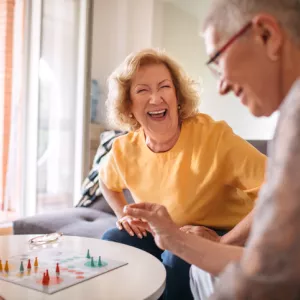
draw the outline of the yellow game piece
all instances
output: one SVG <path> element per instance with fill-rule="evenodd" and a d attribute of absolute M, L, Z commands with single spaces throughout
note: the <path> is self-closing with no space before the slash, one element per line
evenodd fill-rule
<path fill-rule="evenodd" d="M 38 260 L 36 256 L 34 263 L 34 267 L 38 267 Z"/>
<path fill-rule="evenodd" d="M 3 269 L 2 265 L 2 261 L 0 259 L 0 271 L 1 273 Z"/>
<path fill-rule="evenodd" d="M 9 270 L 8 261 L 6 261 L 4 269 L 6 273 L 7 272 L 8 274 Z"/>

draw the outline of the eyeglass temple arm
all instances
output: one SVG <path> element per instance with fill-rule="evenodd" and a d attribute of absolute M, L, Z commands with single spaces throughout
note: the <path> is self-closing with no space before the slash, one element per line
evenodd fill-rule
<path fill-rule="evenodd" d="M 212 56 L 206 64 L 207 65 L 211 64 L 212 62 L 216 60 L 216 59 L 233 41 L 246 32 L 252 25 L 252 21 L 250 21 L 235 35 L 224 45 Z"/>

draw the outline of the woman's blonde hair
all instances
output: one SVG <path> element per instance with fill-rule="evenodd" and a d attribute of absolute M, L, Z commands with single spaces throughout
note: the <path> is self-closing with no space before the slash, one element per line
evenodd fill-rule
<path fill-rule="evenodd" d="M 131 109 L 130 90 L 132 80 L 139 68 L 143 66 L 157 64 L 164 64 L 168 69 L 171 75 L 177 96 L 178 105 L 180 105 L 179 116 L 180 120 L 184 120 L 197 114 L 200 101 L 199 94 L 197 91 L 195 83 L 191 78 L 187 76 L 181 66 L 163 51 L 154 49 L 145 49 L 138 52 L 130 54 L 120 66 L 112 73 L 108 79 L 108 97 L 106 101 L 106 105 L 108 114 L 108 122 L 115 128 L 125 130 L 136 130 L 140 128 L 140 124 L 132 117 L 130 107 Z"/>

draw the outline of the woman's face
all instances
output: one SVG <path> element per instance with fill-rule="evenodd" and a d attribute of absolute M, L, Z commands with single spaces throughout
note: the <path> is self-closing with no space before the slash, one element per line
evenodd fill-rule
<path fill-rule="evenodd" d="M 131 106 L 131 111 L 135 118 L 147 134 L 153 137 L 161 135 L 170 135 L 170 139 L 178 129 L 178 108 L 176 92 L 169 70 L 164 64 L 153 64 L 144 66 L 138 69 L 132 81 L 130 90 Z"/>

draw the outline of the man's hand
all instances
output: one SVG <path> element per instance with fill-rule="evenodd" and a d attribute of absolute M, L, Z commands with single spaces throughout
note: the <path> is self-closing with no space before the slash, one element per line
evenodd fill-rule
<path fill-rule="evenodd" d="M 181 226 L 180 230 L 186 233 L 190 234 L 194 234 L 215 242 L 220 242 L 221 237 L 214 231 L 210 229 L 203 226 L 199 226 L 187 225 L 182 227 Z"/>
<path fill-rule="evenodd" d="M 122 230 L 123 229 L 127 231 L 129 235 L 133 236 L 136 235 L 141 239 L 142 239 L 144 234 L 145 238 L 147 235 L 146 230 L 143 228 L 138 228 L 140 227 L 133 224 L 132 223 L 134 219 L 132 217 L 128 216 L 125 216 L 121 218 L 116 222 L 117 229 Z"/>
<path fill-rule="evenodd" d="M 158 247 L 164 250 L 167 249 L 167 245 L 169 238 L 177 233 L 180 233 L 178 226 L 173 222 L 167 210 L 164 206 L 158 204 L 148 203 L 141 203 L 135 204 L 128 205 L 124 207 L 124 213 L 129 216 L 133 217 L 132 224 L 142 228 L 152 233 L 153 236 Z"/>

